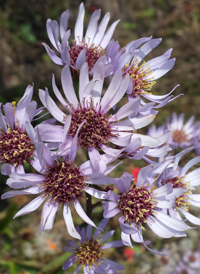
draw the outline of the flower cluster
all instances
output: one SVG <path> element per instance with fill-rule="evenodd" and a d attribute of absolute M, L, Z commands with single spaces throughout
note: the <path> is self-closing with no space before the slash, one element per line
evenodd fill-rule
<path fill-rule="evenodd" d="M 178 118 L 174 113 L 172 120 L 168 120 L 165 128 L 152 128 L 147 136 L 139 132 L 152 122 L 158 113 L 158 110 L 176 98 L 172 94 L 175 89 L 164 95 L 153 94 L 152 90 L 157 80 L 171 70 L 175 62 L 175 58 L 170 59 L 172 50 L 168 50 L 162 55 L 147 61 L 145 56 L 160 44 L 161 39 L 146 37 L 131 42 L 121 49 L 119 43 L 111 38 L 119 21 L 114 22 L 106 32 L 110 16 L 107 12 L 99 25 L 100 10 L 94 11 L 84 35 L 84 6 L 81 2 L 74 30 L 74 37 L 70 39 L 71 31 L 67 26 L 70 15 L 68 10 L 61 15 L 60 23 L 47 19 L 47 33 L 54 50 L 44 43 L 44 47 L 54 63 L 63 66 L 61 76 L 62 92 L 58 89 L 54 75 L 51 80 L 55 101 L 47 88 L 39 91 L 39 97 L 44 107 L 37 109 L 37 103 L 32 101 L 33 87 L 29 85 L 18 104 L 14 102 L 3 105 L 0 114 L 0 160 L 2 164 L 1 173 L 8 176 L 7 185 L 13 189 L 1 195 L 3 200 L 17 195 L 37 195 L 31 201 L 17 212 L 14 218 L 35 211 L 43 204 L 40 226 L 40 233 L 44 230 L 52 228 L 57 211 L 62 207 L 66 227 L 70 236 L 78 241 L 68 240 L 64 250 L 72 254 L 62 267 L 66 270 L 75 264 L 75 274 L 83 267 L 85 273 L 91 274 L 116 273 L 124 268 L 119 264 L 104 257 L 104 249 L 126 245 L 133 248 L 132 242 L 142 243 L 147 249 L 156 254 L 164 254 L 149 247 L 150 241 L 143 240 L 142 232 L 148 227 L 160 237 L 165 238 L 186 236 L 185 231 L 192 228 L 185 221 L 179 213 L 183 214 L 185 218 L 193 224 L 200 225 L 200 220 L 189 212 L 189 204 L 200 207 L 200 194 L 193 194 L 194 187 L 200 184 L 200 168 L 187 171 L 200 162 L 199 156 L 187 162 L 183 168 L 179 166 L 183 156 L 193 148 L 185 148 L 199 141 L 193 123 L 193 117 L 183 126 L 183 114 Z M 110 177 L 110 173 L 127 158 L 134 162 L 142 159 L 146 161 L 146 166 L 141 168 L 136 178 L 126 172 L 120 178 Z M 113 235 L 114 230 L 102 234 L 110 218 L 118 214 L 119 228 L 121 232 L 121 240 L 104 243 Z M 41 121 L 34 126 L 32 122 L 44 110 L 54 118 Z M 95 224 L 96 220 L 93 216 L 93 209 L 99 205 L 102 214 L 99 225 Z M 73 216 L 73 208 L 83 221 L 82 228 L 75 227 Z M 173 156 L 169 156 L 168 152 L 179 146 L 186 149 Z M 76 162 L 76 155 L 81 149 L 86 155 L 84 160 Z M 24 167 L 24 163 L 30 163 L 32 172 L 28 173 Z"/>
<path fill-rule="evenodd" d="M 194 122 L 195 118 L 194 116 L 190 117 L 186 123 L 184 123 L 184 114 L 182 113 L 178 117 L 176 113 L 172 113 L 172 117 L 168 118 L 167 119 L 165 123 L 161 126 L 157 128 L 156 127 L 155 125 L 151 126 L 148 131 L 148 135 L 157 138 L 165 133 L 169 132 L 169 136 L 166 143 L 173 149 L 180 149 L 187 148 L 191 146 L 194 146 L 197 155 L 200 155 L 200 139 L 199 135 L 200 131 L 200 122 Z"/>

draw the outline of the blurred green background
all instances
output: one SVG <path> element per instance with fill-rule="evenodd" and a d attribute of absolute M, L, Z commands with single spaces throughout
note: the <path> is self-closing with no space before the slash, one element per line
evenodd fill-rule
<path fill-rule="evenodd" d="M 110 24 L 116 20 L 122 18 L 114 34 L 114 39 L 119 41 L 122 47 L 132 40 L 152 35 L 156 38 L 163 38 L 161 44 L 148 55 L 145 61 L 162 54 L 169 48 L 173 48 L 172 57 L 176 57 L 176 63 L 173 69 L 159 80 L 153 88 L 155 94 L 164 94 L 170 91 L 175 85 L 180 84 L 174 94 L 177 95 L 181 93 L 186 94 L 161 109 L 155 120 L 156 125 L 161 125 L 172 112 L 185 113 L 186 119 L 195 114 L 196 121 L 200 120 L 200 1 L 196 0 L 187 1 L 181 0 L 142 0 L 138 1 L 128 0 L 88 0 L 84 1 L 86 10 L 85 21 L 86 27 L 94 10 L 101 8 L 102 16 L 109 11 L 111 16 Z M 76 0 L 28 0 L 0 0 L 0 101 L 4 103 L 19 100 L 28 84 L 34 83 L 34 100 L 38 101 L 38 89 L 48 87 L 51 92 L 51 83 L 52 73 L 55 74 L 58 87 L 60 87 L 60 79 L 61 67 L 54 64 L 47 55 L 41 43 L 45 42 L 51 46 L 46 33 L 46 20 L 50 18 L 58 21 L 62 12 L 69 8 L 70 12 L 69 28 L 73 30 L 80 2 Z M 63 273 L 62 266 L 68 255 L 62 252 L 62 247 L 68 237 L 63 219 L 60 212 L 52 231 L 43 232 L 42 236 L 38 234 L 41 209 L 29 215 L 12 220 L 12 216 L 30 199 L 24 196 L 0 202 L 0 274 L 24 274 Z M 165 273 L 163 269 L 167 260 L 152 254 L 140 245 L 136 245 L 131 260 L 127 260 L 124 250 L 112 251 L 109 255 L 112 259 L 123 263 L 126 269 L 123 273 Z M 163 241 L 151 233 L 146 232 L 145 237 L 152 239 L 155 249 L 169 248 L 180 258 L 185 250 L 199 248 L 198 243 L 200 236 L 200 228 L 189 231 L 189 237 L 180 241 L 176 239 Z M 5 192 L 5 184 L 6 178 L 1 176 L 0 187 L 1 194 Z M 110 228 L 115 228 L 117 224 L 117 218 L 110 222 Z M 134 163 L 126 165 L 126 171 L 130 171 Z M 114 237 L 117 241 L 120 237 L 119 230 Z M 117 172 L 122 172 L 124 167 L 120 167 Z M 64 273 L 73 273 L 73 268 L 72 270 Z M 80 224 L 78 216 L 76 222 Z M 196 210 L 195 215 L 200 215 Z"/>

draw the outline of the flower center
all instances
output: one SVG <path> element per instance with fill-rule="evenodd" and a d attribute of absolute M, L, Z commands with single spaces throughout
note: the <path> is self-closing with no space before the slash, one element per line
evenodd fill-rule
<path fill-rule="evenodd" d="M 80 124 L 84 121 L 86 121 L 85 122 L 81 128 L 79 133 L 78 142 L 79 147 L 86 148 L 94 147 L 95 148 L 100 148 L 102 144 L 109 142 L 109 141 L 113 135 L 112 134 L 111 129 L 111 125 L 108 120 L 108 119 L 105 114 L 101 113 L 101 110 L 98 111 L 94 109 L 94 107 L 92 103 L 91 103 L 89 107 L 78 105 L 80 106 L 76 109 L 72 109 L 73 113 L 72 114 L 72 118 L 69 133 L 72 137 L 74 137 Z"/>
<path fill-rule="evenodd" d="M 187 270 L 183 270 L 182 269 L 181 274 L 189 274 Z"/>
<path fill-rule="evenodd" d="M 125 218 L 129 223 L 134 222 L 139 225 L 144 229 L 142 226 L 142 222 L 146 222 L 146 220 L 153 212 L 156 204 L 156 200 L 154 195 L 151 191 L 149 187 L 149 189 L 146 189 L 148 188 L 143 186 L 137 187 L 134 185 L 127 193 L 123 193 L 120 199 L 119 200 L 119 207 L 122 211 Z"/>
<path fill-rule="evenodd" d="M 149 77 L 153 72 L 151 69 L 149 64 L 146 64 L 144 61 L 142 65 L 138 66 L 138 63 L 137 58 L 132 65 L 126 64 L 123 71 L 124 71 L 124 76 L 127 74 L 129 74 L 131 79 L 133 83 L 133 90 L 132 92 L 134 96 L 140 95 L 142 93 L 147 93 L 146 91 L 151 89 L 156 82 L 152 80 L 155 78 L 153 77 Z"/>
<path fill-rule="evenodd" d="M 192 253 L 189 257 L 189 261 L 191 262 L 195 262 L 197 259 Z"/>
<path fill-rule="evenodd" d="M 181 208 L 187 211 L 188 211 L 188 207 L 190 204 L 188 195 L 192 194 L 190 185 L 188 185 L 185 181 L 184 183 L 183 177 L 176 176 L 178 177 L 169 178 L 165 183 L 165 184 L 171 182 L 173 186 L 173 188 L 184 188 L 185 190 L 181 196 L 177 197 L 175 201 L 175 205 L 177 208 Z"/>
<path fill-rule="evenodd" d="M 186 133 L 182 130 L 174 130 L 172 133 L 172 137 L 174 141 L 175 142 L 181 144 L 179 143 L 187 142 L 188 139 Z"/>
<path fill-rule="evenodd" d="M 77 262 L 78 265 L 89 266 L 96 265 L 94 266 L 98 265 L 98 261 L 103 259 L 102 256 L 101 250 L 100 250 L 102 245 L 101 245 L 99 240 L 95 240 L 91 238 L 87 241 L 86 241 L 76 250 Z"/>
<path fill-rule="evenodd" d="M 51 166 L 49 166 L 46 175 L 43 185 L 43 187 L 45 191 L 45 195 L 47 196 L 51 196 L 51 200 L 55 202 L 58 202 L 62 204 L 64 203 L 68 203 L 72 202 L 76 199 L 83 197 L 83 192 L 86 186 L 85 179 L 79 168 L 71 163 L 72 162 L 63 161 L 59 159 Z"/>
<path fill-rule="evenodd" d="M 84 48 L 86 48 L 86 61 L 88 64 L 89 71 L 93 68 L 98 59 L 102 56 L 105 55 L 105 50 L 100 46 L 95 46 L 95 44 L 93 44 L 89 46 L 88 45 L 84 37 L 82 41 L 77 46 L 75 38 L 72 42 L 73 43 L 72 47 L 69 49 L 70 55 L 70 57 L 71 65 L 76 68 L 76 62 L 79 55 Z"/>
<path fill-rule="evenodd" d="M 23 164 L 23 163 L 28 162 L 30 161 L 33 155 L 34 150 L 34 146 L 31 140 L 25 131 L 17 127 L 15 129 L 11 129 L 9 125 L 8 128 L 6 132 L 1 131 L 0 136 L 0 162 L 3 163 L 8 163 L 13 165 L 16 167 Z"/>

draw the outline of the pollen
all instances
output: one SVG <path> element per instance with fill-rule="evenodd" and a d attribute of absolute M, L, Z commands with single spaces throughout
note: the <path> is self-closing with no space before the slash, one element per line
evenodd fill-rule
<path fill-rule="evenodd" d="M 82 195 L 86 186 L 85 179 L 85 178 L 80 170 L 80 168 L 70 162 L 66 161 L 62 161 L 62 159 L 57 159 L 55 163 L 47 168 L 45 179 L 41 187 L 44 189 L 44 195 L 51 197 L 51 201 L 53 202 L 57 202 L 60 204 L 70 203 L 77 199 L 81 197 L 86 197 Z"/>
<path fill-rule="evenodd" d="M 86 104 L 80 105 L 75 109 L 72 108 L 70 111 L 72 114 L 72 118 L 69 133 L 72 137 L 74 137 L 80 124 L 84 121 L 86 121 L 85 122 L 81 128 L 78 136 L 78 143 L 79 147 L 83 148 L 87 148 L 87 149 L 92 147 L 96 148 L 100 148 L 102 144 L 105 144 L 109 142 L 113 135 L 111 129 L 111 125 L 108 119 L 105 114 L 101 113 L 101 109 L 97 110 L 94 107 L 93 102 L 90 102 L 90 104 L 86 106 Z"/>
<path fill-rule="evenodd" d="M 81 42 L 77 45 L 75 38 L 72 42 L 73 45 L 72 46 L 69 50 L 70 54 L 70 58 L 71 64 L 72 66 L 76 67 L 76 62 L 79 55 L 84 48 L 86 49 L 86 61 L 88 64 L 89 71 L 93 68 L 98 59 L 102 56 L 105 55 L 105 50 L 100 46 L 96 46 L 93 44 L 92 43 L 89 47 L 88 44 L 83 37 L 82 42 Z"/>
<path fill-rule="evenodd" d="M 83 267 L 88 266 L 92 267 L 93 265 L 97 266 L 99 262 L 99 260 L 101 260 L 103 259 L 101 249 L 102 245 L 101 245 L 99 240 L 96 240 L 92 238 L 87 241 L 86 241 L 78 248 L 77 248 L 75 253 L 77 257 L 77 263 L 78 265 L 82 265 Z"/>
<path fill-rule="evenodd" d="M 189 195 L 193 194 L 192 193 L 192 189 L 189 183 L 188 183 L 184 181 L 184 177 L 180 177 L 179 176 L 168 179 L 165 183 L 165 184 L 171 182 L 173 186 L 173 188 L 183 188 L 184 190 L 183 194 L 180 196 L 176 198 L 175 203 L 176 208 L 179 209 L 179 208 L 183 209 L 187 211 L 189 210 L 190 200 Z"/>
<path fill-rule="evenodd" d="M 128 74 L 129 74 L 130 78 L 132 81 L 133 85 L 133 89 L 132 93 L 135 97 L 143 93 L 148 93 L 156 82 L 152 80 L 154 79 L 153 75 L 151 78 L 151 74 L 153 73 L 149 64 L 146 64 L 143 60 L 143 62 L 139 67 L 137 57 L 136 59 L 131 66 L 129 63 L 126 64 L 123 70 L 124 74 L 124 76 Z"/>
<path fill-rule="evenodd" d="M 147 186 L 143 186 L 137 187 L 135 184 L 127 193 L 123 193 L 118 203 L 121 210 L 127 222 L 129 223 L 133 222 L 140 226 L 140 227 L 144 229 L 142 225 L 143 222 L 146 222 L 147 218 L 153 213 L 157 202 L 153 193 L 150 189 L 147 189 Z"/>
<path fill-rule="evenodd" d="M 15 166 L 16 167 L 23 164 L 23 163 L 28 162 L 32 159 L 34 150 L 34 146 L 31 140 L 25 131 L 17 127 L 13 130 L 8 125 L 8 128 L 6 132 L 1 131 L 0 136 L 0 162 L 3 163 L 8 163 Z"/>

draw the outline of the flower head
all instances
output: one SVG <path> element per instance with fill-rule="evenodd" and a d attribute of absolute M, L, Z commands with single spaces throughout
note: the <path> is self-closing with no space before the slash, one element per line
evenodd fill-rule
<path fill-rule="evenodd" d="M 123 80 L 121 71 L 117 70 L 114 75 L 109 86 L 104 95 L 102 95 L 103 92 L 102 87 L 104 80 L 104 75 L 105 71 L 104 64 L 100 62 L 95 68 L 92 81 L 89 81 L 88 70 L 88 64 L 86 63 L 82 66 L 79 77 L 81 84 L 79 87 L 79 101 L 74 89 L 71 74 L 68 66 L 65 66 L 62 72 L 61 80 L 65 96 L 67 100 L 64 99 L 56 86 L 54 76 L 52 83 L 55 94 L 66 110 L 67 114 L 59 109 L 47 91 L 40 90 L 40 98 L 43 104 L 54 117 L 62 124 L 64 124 L 69 114 L 70 114 L 72 118 L 68 133 L 65 135 L 63 127 L 60 127 L 59 132 L 57 130 L 56 135 L 57 141 L 61 142 L 64 138 L 70 140 L 73 138 L 80 124 L 84 121 L 84 123 L 80 130 L 78 138 L 78 143 L 79 147 L 89 150 L 96 150 L 101 149 L 106 153 L 115 156 L 120 154 L 121 150 L 131 142 L 132 137 L 144 139 L 134 131 L 145 126 L 151 122 L 156 117 L 149 111 L 142 114 L 139 113 L 140 105 L 140 99 L 136 98 L 127 103 L 116 112 L 112 110 L 112 109 L 124 95 L 128 86 L 129 80 L 129 76 L 126 76 Z M 49 132 L 46 140 L 51 141 L 55 140 L 55 133 L 54 126 L 44 125 L 38 127 L 41 136 L 46 136 L 45 130 Z M 114 144 L 114 148 L 109 147 L 109 143 Z M 152 109 L 152 104 L 148 108 Z M 132 113 L 134 117 L 129 117 Z M 156 144 L 158 144 L 159 140 L 156 140 Z"/>
<path fill-rule="evenodd" d="M 192 191 L 196 189 L 193 187 L 200 185 L 200 169 L 198 168 L 193 170 L 188 173 L 188 170 L 196 164 L 200 162 L 200 156 L 196 157 L 191 160 L 182 168 L 178 166 L 180 159 L 189 151 L 194 148 L 191 147 L 184 150 L 175 156 L 173 166 L 166 169 L 161 178 L 162 178 L 159 184 L 162 185 L 166 184 L 170 182 L 172 184 L 174 191 L 182 191 L 179 196 L 177 192 L 175 203 L 174 206 L 169 211 L 169 215 L 181 219 L 181 217 L 178 212 L 179 210 L 184 215 L 187 220 L 196 225 L 200 225 L 200 219 L 192 215 L 189 211 L 189 206 L 191 205 L 195 206 L 200 207 L 199 194 L 193 194 Z"/>
<path fill-rule="evenodd" d="M 33 163 L 34 168 L 41 174 L 31 174 L 33 173 L 21 174 L 11 173 L 7 183 L 11 188 L 20 189 L 16 191 L 10 191 L 2 195 L 2 199 L 8 198 L 16 195 L 31 194 L 39 194 L 39 196 L 37 197 L 24 207 L 14 216 L 16 217 L 35 211 L 45 200 L 42 213 L 40 227 L 40 233 L 43 230 L 52 228 L 55 216 L 58 209 L 63 205 L 63 214 L 70 236 L 77 238 L 81 237 L 75 229 L 71 213 L 71 208 L 73 205 L 77 212 L 85 222 L 95 227 L 95 225 L 91 219 L 87 216 L 79 202 L 80 198 L 86 198 L 85 193 L 97 198 L 103 199 L 106 192 L 94 189 L 89 185 L 94 184 L 112 184 L 115 179 L 104 176 L 112 170 L 112 168 L 106 166 L 111 160 L 97 153 L 91 156 L 91 160 L 79 166 L 74 164 L 77 148 L 77 137 L 80 127 L 72 143 L 63 142 L 55 153 L 49 151 L 49 149 L 43 143 L 39 142 L 34 143 L 38 154 L 38 161 Z M 70 125 L 70 117 L 67 118 L 66 124 Z M 31 128 L 30 123 L 28 128 Z"/>
<path fill-rule="evenodd" d="M 167 50 L 163 55 L 154 58 L 146 62 L 143 60 L 146 56 L 150 52 L 159 45 L 162 39 L 152 39 L 152 37 L 145 37 L 129 43 L 123 48 L 119 50 L 119 46 L 118 42 L 111 41 L 107 49 L 110 63 L 113 65 L 113 69 L 114 73 L 118 68 L 121 68 L 124 77 L 128 74 L 130 78 L 129 87 L 126 93 L 127 93 L 129 99 L 141 96 L 149 100 L 160 104 L 159 108 L 164 105 L 168 102 L 174 99 L 172 96 L 168 96 L 174 91 L 172 90 L 169 94 L 163 95 L 154 95 L 149 92 L 155 84 L 157 79 L 164 75 L 173 68 L 175 62 L 175 58 L 169 59 L 171 56 L 172 49 Z"/>
<path fill-rule="evenodd" d="M 166 127 L 168 131 L 170 131 L 171 134 L 168 140 L 168 143 L 172 149 L 174 149 L 178 147 L 184 148 L 188 147 L 192 145 L 192 140 L 194 128 L 193 122 L 194 120 L 194 116 L 192 116 L 184 125 L 184 114 L 181 114 L 178 118 L 177 115 L 174 113 L 173 112 L 172 118 L 167 120 Z"/>
<path fill-rule="evenodd" d="M 43 43 L 47 52 L 50 57 L 56 64 L 63 65 L 67 64 L 74 69 L 79 71 L 84 63 L 87 62 L 88 64 L 89 71 L 93 68 L 95 64 L 101 56 L 106 56 L 106 52 L 105 50 L 112 37 L 114 31 L 119 20 L 113 23 L 106 33 L 105 32 L 110 18 L 110 14 L 106 13 L 98 27 L 98 21 L 100 17 L 101 11 L 97 10 L 93 13 L 86 31 L 85 35 L 83 34 L 84 22 L 84 17 L 85 11 L 83 2 L 79 7 L 79 11 L 76 22 L 74 30 L 74 38 L 72 41 L 72 45 L 68 42 L 71 32 L 68 28 L 68 22 L 70 14 L 68 10 L 62 13 L 60 21 L 60 27 L 57 21 L 47 20 L 47 33 L 50 40 L 56 51 L 60 54 L 60 58 L 56 55 L 55 51 L 50 49 L 49 46 Z M 59 34 L 61 39 L 59 39 Z"/>
<path fill-rule="evenodd" d="M 132 178 L 131 174 L 125 173 L 123 174 L 120 179 L 116 179 L 115 185 L 122 194 L 115 194 L 110 190 L 104 197 L 109 201 L 103 201 L 104 217 L 109 218 L 114 216 L 119 213 L 121 213 L 121 217 L 119 217 L 119 222 L 122 232 L 121 236 L 123 243 L 132 247 L 131 240 L 142 243 L 149 249 L 146 245 L 150 242 L 144 242 L 142 235 L 142 231 L 145 223 L 158 235 L 164 238 L 168 238 L 177 235 L 188 228 L 187 227 L 184 222 L 170 217 L 163 213 L 161 210 L 173 207 L 175 201 L 175 197 L 173 193 L 173 188 L 171 182 L 161 187 L 156 188 L 154 183 L 167 166 L 170 164 L 171 160 L 170 160 L 160 164 L 150 165 L 140 170 L 137 178 L 137 182 L 131 186 Z"/>
<path fill-rule="evenodd" d="M 91 274 L 99 273 L 103 274 L 112 273 L 119 273 L 115 271 L 124 270 L 123 266 L 104 257 L 104 250 L 110 248 L 114 248 L 119 247 L 124 245 L 121 241 L 112 241 L 106 244 L 103 243 L 108 239 L 114 234 L 114 230 L 108 232 L 104 235 L 101 235 L 101 230 L 104 229 L 109 219 L 103 219 L 98 225 L 93 235 L 92 234 L 92 227 L 87 225 L 87 228 L 77 229 L 79 232 L 81 237 L 78 244 L 72 240 L 68 240 L 67 243 L 68 245 L 63 247 L 64 250 L 68 252 L 73 253 L 63 265 L 63 270 L 67 270 L 71 266 L 76 263 L 76 268 L 74 272 L 76 274 L 78 273 L 80 268 L 83 267 L 84 273 Z"/>
<path fill-rule="evenodd" d="M 194 252 L 190 251 L 192 250 L 187 250 L 183 257 L 183 261 L 189 265 L 189 267 L 198 269 L 199 268 L 200 270 L 200 250 L 198 250 Z"/>
<path fill-rule="evenodd" d="M 4 116 L 0 109 L 0 161 L 3 165 L 0 171 L 5 175 L 9 175 L 11 171 L 23 172 L 23 165 L 26 161 L 30 163 L 35 153 L 35 148 L 33 143 L 26 131 L 26 124 L 31 122 L 36 115 L 40 112 L 40 109 L 37 110 L 37 103 L 34 101 L 32 101 L 33 91 L 33 86 L 29 85 L 26 89 L 24 94 L 16 106 L 16 102 L 8 103 L 3 106 Z"/>

